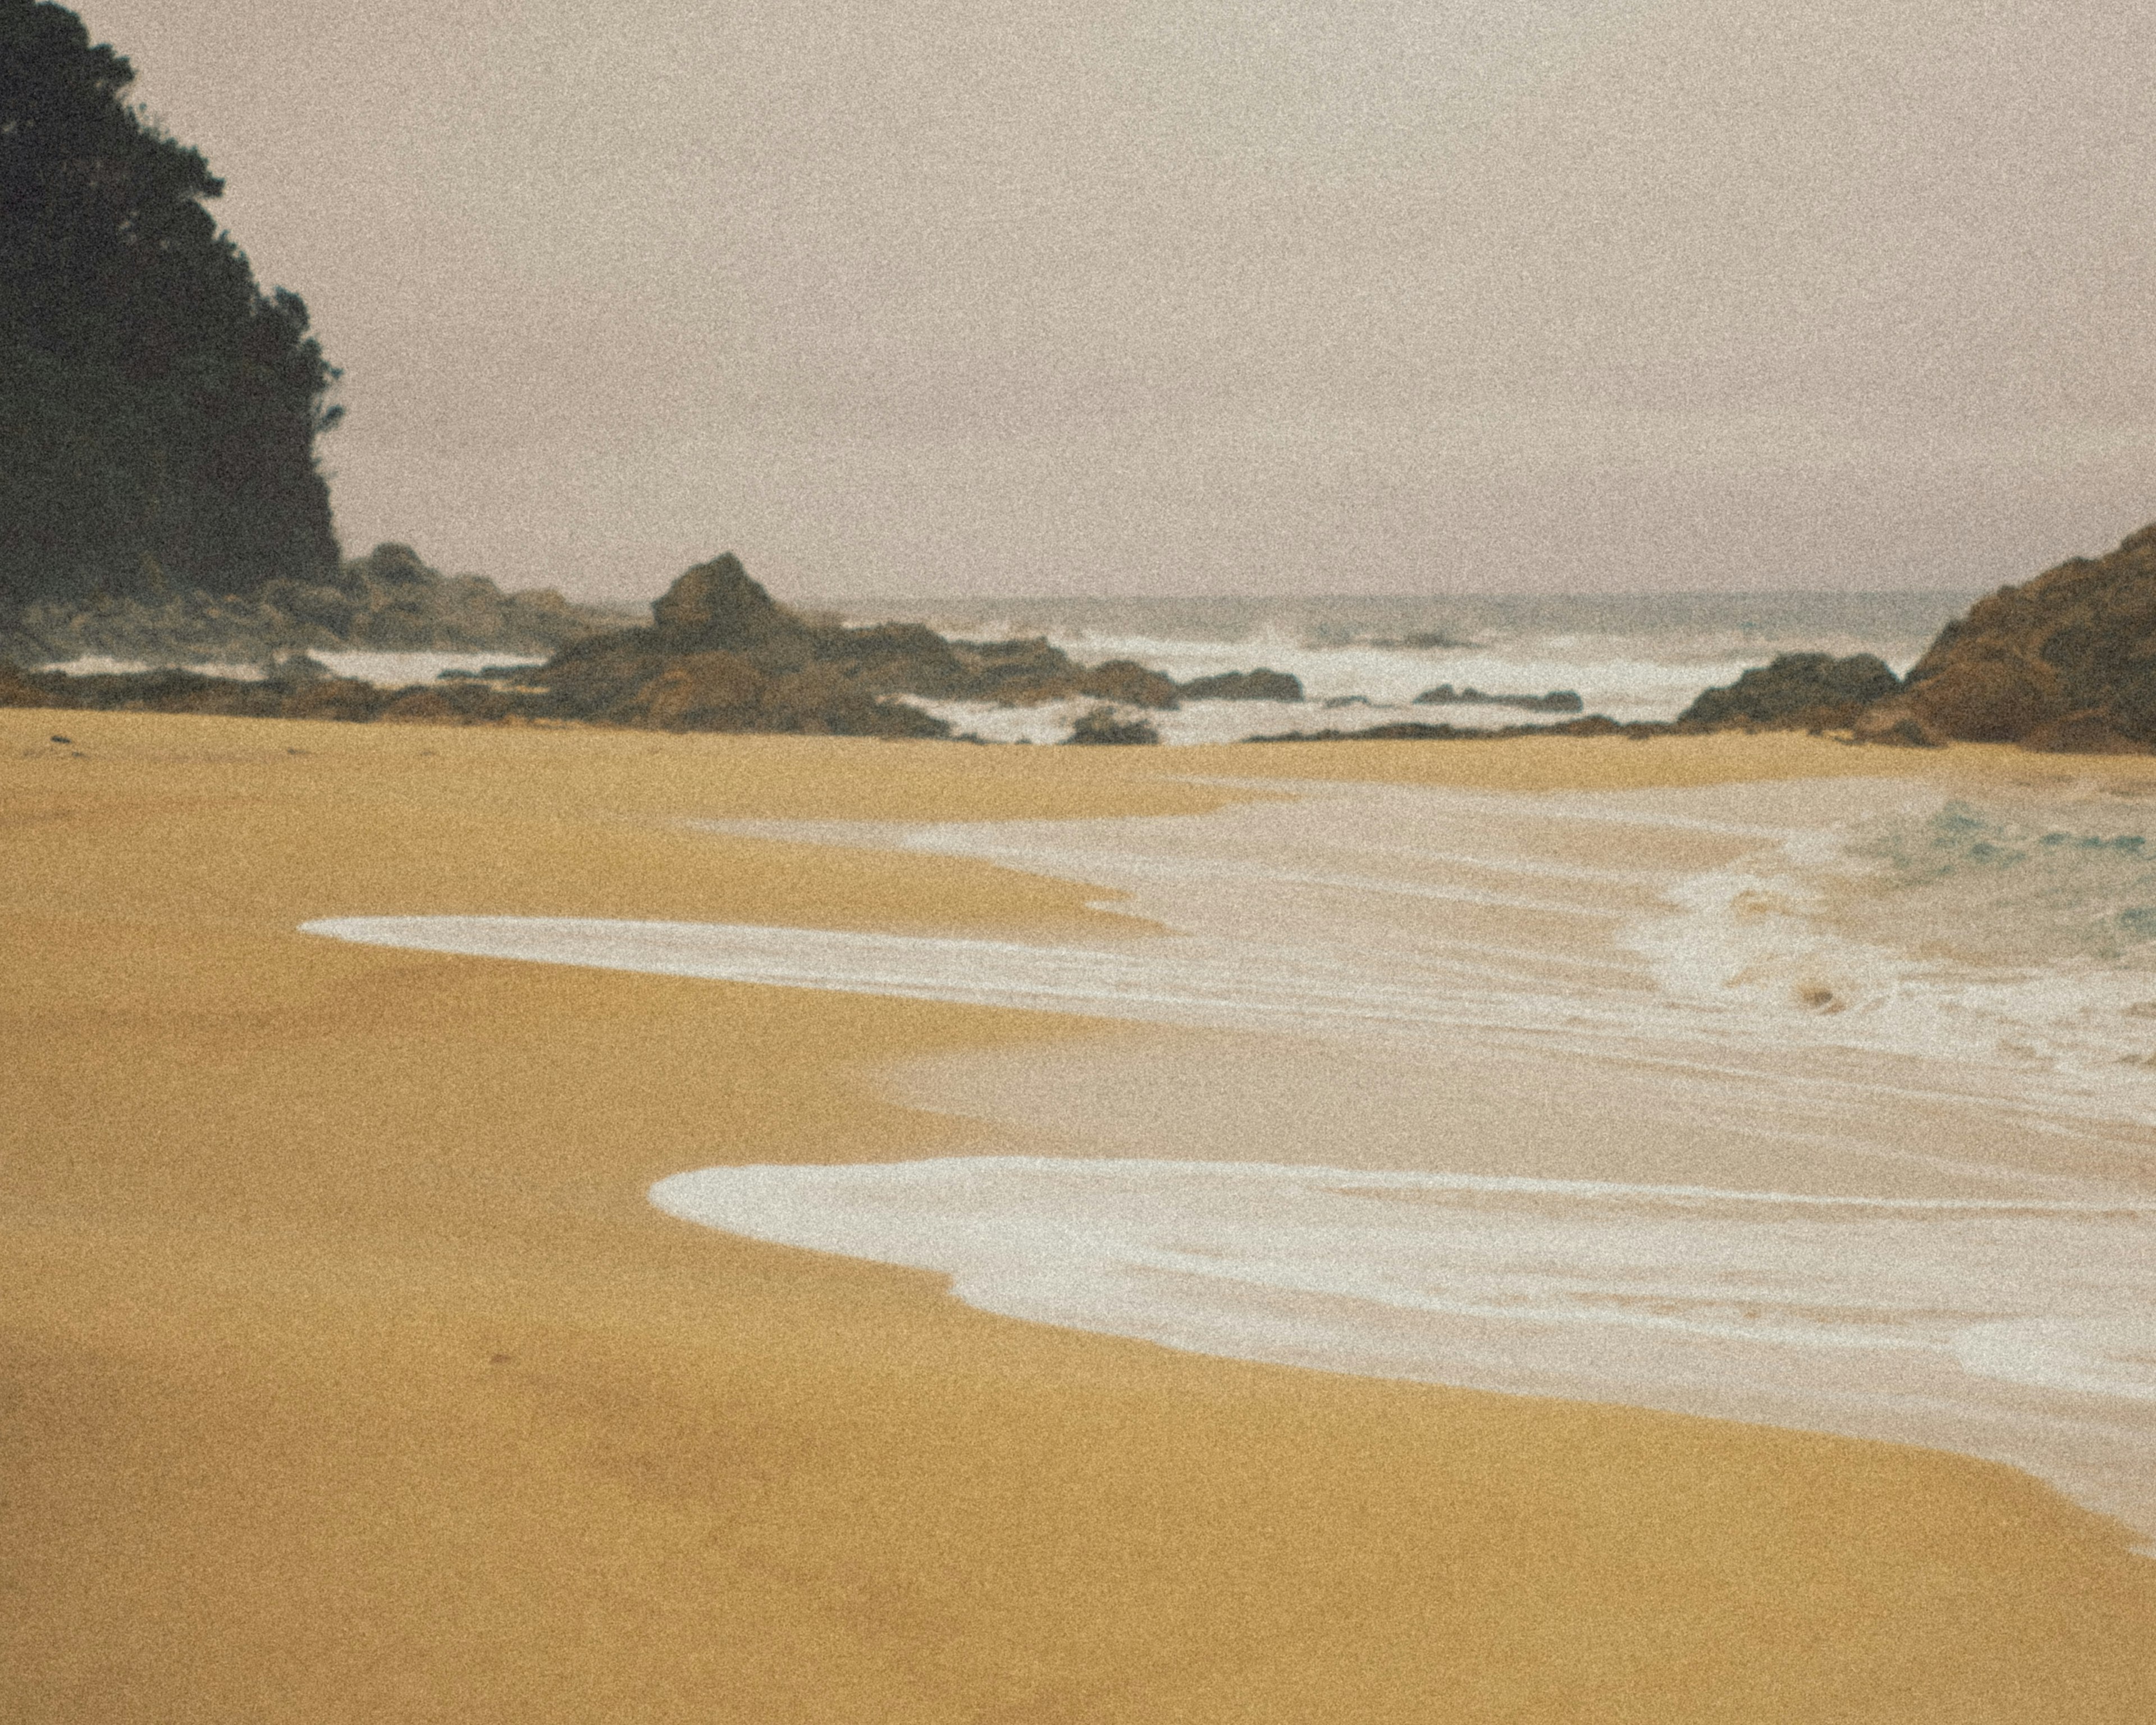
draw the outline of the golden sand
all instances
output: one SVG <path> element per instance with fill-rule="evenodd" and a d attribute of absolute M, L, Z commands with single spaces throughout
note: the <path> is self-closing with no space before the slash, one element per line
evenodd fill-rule
<path fill-rule="evenodd" d="M 1707 783 L 1811 772 L 2147 773 L 2147 764 L 1857 750 L 1799 737 L 1086 751 L 541 730 L 459 730 L 0 711 L 0 909 L 6 968 L 0 1280 L 0 1716 L 27 1722 L 1310 1722 L 2100 1723 L 2156 1720 L 2156 1570 L 2113 1527 L 2008 1470 L 1943 1455 L 1681 1418 L 1259 1368 L 993 1317 L 957 1303 L 930 1276 L 758 1245 L 670 1221 L 643 1199 L 651 1179 L 725 1159 L 829 1161 L 935 1153 L 956 1128 L 879 1099 L 858 1074 L 900 1055 L 1087 1035 L 1085 1024 L 1032 1014 L 398 952 L 300 936 L 305 918 L 384 912 L 581 914 L 1050 934 L 1092 917 L 1086 890 L 950 859 L 798 846 L 686 832 L 683 816 L 978 818 L 1200 809 L 1230 793 L 1170 776 L 1371 777 L 1518 788 Z"/>

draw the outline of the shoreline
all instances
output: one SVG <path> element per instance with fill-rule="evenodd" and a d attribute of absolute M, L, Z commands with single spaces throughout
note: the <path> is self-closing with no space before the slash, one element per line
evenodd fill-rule
<path fill-rule="evenodd" d="M 2016 1014 L 1995 971 L 1908 964 L 1922 894 L 1881 899 L 1904 942 L 1874 948 L 1765 904 L 1807 901 L 1798 855 L 1852 860 L 1836 834 L 1920 847 L 1948 831 L 1966 847 L 1969 803 L 1909 776 L 1545 795 L 1300 782 L 1294 796 L 1171 818 L 969 824 L 713 823 L 708 831 L 858 849 L 971 857 L 1106 892 L 1168 938 L 998 941 L 677 922 L 440 916 L 331 919 L 305 931 L 390 948 L 1079 1015 L 1130 1028 L 1072 1051 L 942 1058 L 943 1081 L 905 1083 L 907 1099 L 975 1125 L 968 1155 L 895 1165 L 684 1169 L 654 1190 L 661 1209 L 736 1233 L 947 1274 L 955 1296 L 985 1309 L 1234 1358 L 1688 1413 L 1921 1445 L 2012 1464 L 2156 1540 L 2156 1374 L 2143 1369 L 2156 1251 L 2146 973 L 2064 977 Z M 1945 936 L 1967 940 L 2003 914 L 2025 939 L 2035 860 L 1959 880 Z M 2048 798 L 2051 819 L 2148 829 L 2148 799 Z M 2146 895 L 2129 862 L 2105 890 Z M 2048 1046 L 2042 1072 L 2000 1046 Z"/>
<path fill-rule="evenodd" d="M 338 947 L 294 932 L 311 916 L 424 912 L 759 921 L 840 930 L 1066 936 L 1142 932 L 1083 887 L 968 860 L 855 851 L 680 830 L 682 819 L 955 819 L 1200 811 L 1243 796 L 1191 777 L 1471 778 L 1498 787 L 1909 772 L 1912 759 L 1789 737 L 1387 749 L 983 750 L 760 736 L 364 726 L 69 712 L 81 760 L 45 747 L 50 713 L 0 711 L 11 942 L 24 957 L 8 1029 L 23 1102 L 9 1129 L 9 1362 L 19 1598 L 2 1687 L 20 1717 L 1314 1719 L 2145 1718 L 2156 1584 L 2112 1527 L 2008 1470 L 1933 1453 L 1669 1415 L 1249 1366 L 971 1312 L 929 1276 L 712 1235 L 650 1209 L 649 1182 L 715 1160 L 887 1160 L 952 1148 L 963 1127 L 886 1097 L 877 1067 L 967 1050 L 1079 1046 L 1088 1024 L 997 1010 Z M 2127 773 L 2139 763 L 1999 752 L 2008 773 Z"/>

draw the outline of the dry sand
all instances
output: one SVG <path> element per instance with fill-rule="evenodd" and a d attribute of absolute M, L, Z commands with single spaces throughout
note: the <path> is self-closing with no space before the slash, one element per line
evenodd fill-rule
<path fill-rule="evenodd" d="M 2150 763 L 2058 763 L 1969 749 L 1933 758 L 1784 738 L 1077 751 L 535 730 L 468 730 L 0 712 L 0 901 L 7 967 L 0 1415 L 0 1715 L 41 1721 L 967 1721 L 1920 1722 L 2137 1722 L 2156 1717 L 2156 1569 L 2107 1524 L 2008 1470 L 1943 1455 L 1665 1415 L 1299 1373 L 1004 1321 L 961 1307 L 926 1276 L 752 1244 L 667 1219 L 643 1199 L 653 1178 L 724 1159 L 821 1162 L 935 1153 L 957 1128 L 880 1098 L 861 1074 L 905 1057 L 1088 1035 L 1082 1023 L 973 1009 L 397 952 L 300 936 L 307 917 L 425 911 L 742 920 L 858 928 L 1068 932 L 1090 917 L 1083 889 L 949 859 L 798 846 L 682 831 L 677 817 L 972 818 L 1198 809 L 1224 795 L 1164 775 L 1364 776 L 1533 787 L 1708 782 L 1806 772 L 2140 772 Z"/>

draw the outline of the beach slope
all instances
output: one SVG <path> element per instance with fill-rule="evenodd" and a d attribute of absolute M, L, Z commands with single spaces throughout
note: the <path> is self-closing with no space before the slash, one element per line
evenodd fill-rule
<path fill-rule="evenodd" d="M 1112 1721 L 1753 1722 L 2143 1722 L 2156 1716 L 2156 1569 L 2110 1524 L 2008 1469 L 1938 1453 L 1680 1417 L 1269 1368 L 993 1317 L 948 1298 L 936 1278 L 696 1230 L 645 1202 L 653 1180 L 714 1163 L 888 1159 L 963 1151 L 965 1125 L 888 1101 L 865 1075 L 896 1059 L 1086 1038 L 1082 1019 L 362 947 L 298 932 L 311 918 L 420 913 L 665 918 L 1065 939 L 1114 926 L 1086 889 L 955 858 L 825 848 L 688 829 L 689 819 L 969 819 L 1200 811 L 1231 793 L 1170 777 L 1362 774 L 1543 788 L 1910 769 L 1910 759 L 1789 737 L 1176 751 L 1001 750 L 823 739 L 331 725 L 19 711 L 0 713 L 0 911 L 8 1107 L 0 1111 L 1 1713 L 25 1722 Z"/>

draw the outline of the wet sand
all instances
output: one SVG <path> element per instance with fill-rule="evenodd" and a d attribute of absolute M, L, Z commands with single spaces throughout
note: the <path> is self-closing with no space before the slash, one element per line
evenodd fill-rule
<path fill-rule="evenodd" d="M 298 934 L 306 919 L 406 912 L 651 917 L 1065 939 L 1116 927 L 1086 889 L 961 859 L 832 849 L 685 830 L 684 819 L 958 819 L 1200 810 L 1229 795 L 1165 776 L 1365 777 L 1542 789 L 1912 769 L 1912 756 L 1788 738 L 1100 752 L 541 731 L 461 731 L 0 712 L 0 911 L 7 924 L 4 1299 L 0 1710 L 23 1720 L 722 1720 L 2143 1721 L 2156 1715 L 2156 1571 L 2114 1527 L 2007 1469 L 1927 1451 L 1649 1413 L 1343 1378 L 1199 1357 L 978 1313 L 932 1276 L 732 1239 L 669 1219 L 644 1200 L 653 1179 L 712 1163 L 893 1159 L 954 1149 L 965 1123 L 900 1106 L 874 1086 L 876 1070 L 968 1050 L 1079 1048 L 1097 1029 L 1039 1014 L 368 949 Z M 1956 749 L 1922 770 L 2156 772 Z"/>

